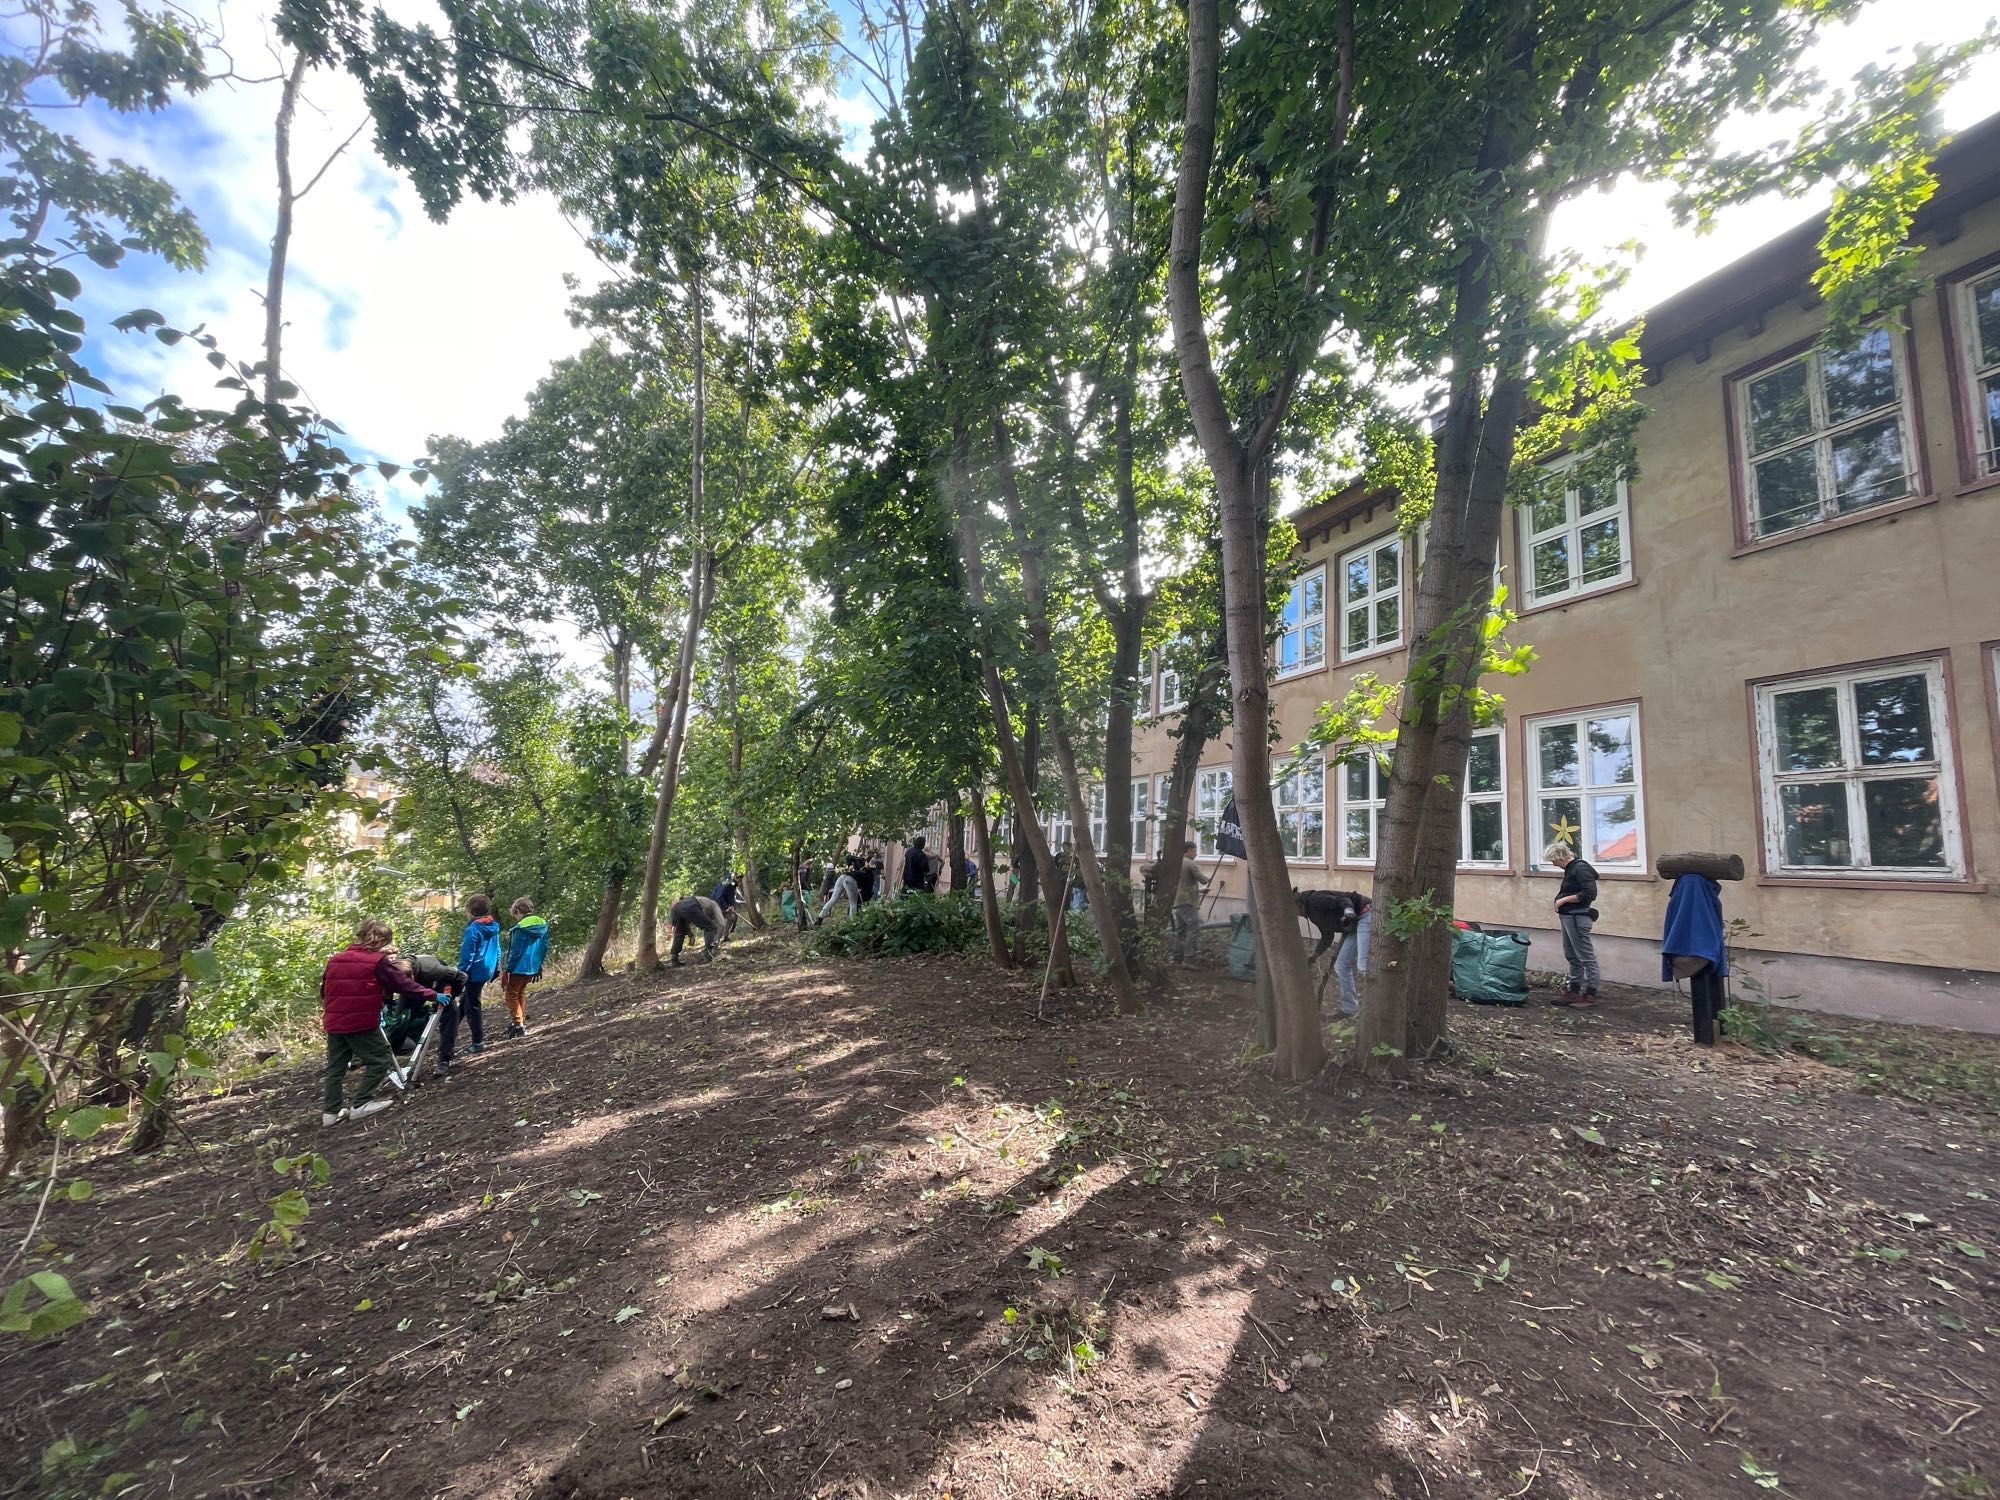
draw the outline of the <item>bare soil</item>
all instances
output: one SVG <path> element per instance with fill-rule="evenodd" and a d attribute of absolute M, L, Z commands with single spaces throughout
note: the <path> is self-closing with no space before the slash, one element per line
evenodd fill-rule
<path fill-rule="evenodd" d="M 192 1109 L 177 1147 L 137 1160 L 107 1151 L 87 1165 L 95 1196 L 50 1208 L 35 1263 L 63 1270 L 95 1314 L 60 1340 L 0 1344 L 0 1489 L 29 1495 L 1074 1497 L 1227 1496 L 1691 1500 L 1730 1494 L 1873 1500 L 1992 1494 L 2000 1432 L 2000 1149 L 1991 1102 L 1947 1080 L 1692 1045 L 1670 995 L 1619 990 L 1597 1014 L 1455 1008 L 1458 1059 L 1409 1085 L 1334 1072 L 1295 1088 L 1244 1057 L 1249 988 L 1201 973 L 1134 1020 L 1073 995 L 1035 1022 L 1033 981 L 956 958 L 829 964 L 770 937 L 734 945 L 718 964 L 533 996 L 534 1028 L 367 1123 L 320 1129 L 315 1078 L 294 1067 Z M 332 1166 L 292 1254 L 252 1265 L 245 1246 L 279 1182 L 272 1157 L 318 1150 Z M 1990 1040 L 1903 1032 L 1895 1046 L 1952 1065 L 2000 1058 Z M 33 1208 L 25 1193 L 0 1206 L 0 1229 L 18 1242 Z"/>

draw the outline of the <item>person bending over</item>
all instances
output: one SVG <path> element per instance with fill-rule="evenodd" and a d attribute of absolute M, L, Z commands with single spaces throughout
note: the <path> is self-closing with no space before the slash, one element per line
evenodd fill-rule
<path fill-rule="evenodd" d="M 721 908 L 710 898 L 690 894 L 675 902 L 669 914 L 673 930 L 670 960 L 672 966 L 682 966 L 681 953 L 691 931 L 698 928 L 702 933 L 704 962 L 713 961 L 725 930 L 725 921 Z"/>
<path fill-rule="evenodd" d="M 389 1107 L 391 1101 L 373 1096 L 394 1065 L 394 1056 L 380 1026 L 384 995 L 390 992 L 441 1002 L 442 997 L 404 973 L 389 953 L 394 933 L 388 923 L 372 918 L 361 923 L 351 944 L 328 959 L 322 974 L 323 1029 L 326 1040 L 322 1125 L 364 1119 Z M 344 1102 L 345 1075 L 356 1060 L 364 1066 L 360 1086 L 350 1105 Z"/>

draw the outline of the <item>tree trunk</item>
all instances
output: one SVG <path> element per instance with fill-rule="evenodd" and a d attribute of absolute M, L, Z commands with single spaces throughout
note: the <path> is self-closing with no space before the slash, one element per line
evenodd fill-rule
<path fill-rule="evenodd" d="M 1220 44 L 1218 0 L 1188 0 L 1188 86 L 1184 115 L 1183 148 L 1173 212 L 1168 284 L 1175 350 L 1191 417 L 1218 486 L 1227 644 L 1233 699 L 1233 788 L 1243 836 L 1250 895 L 1269 911 L 1289 900 L 1289 880 L 1271 797 L 1263 536 L 1269 503 L 1271 448 L 1290 382 L 1260 399 L 1255 434 L 1247 445 L 1237 437 L 1210 353 L 1203 306 L 1200 255 L 1208 182 L 1214 154 Z M 1277 1014 L 1276 1072 L 1284 1078 L 1309 1079 L 1325 1064 L 1324 1041 L 1302 946 L 1293 925 L 1289 933 L 1263 934 Z"/>
<path fill-rule="evenodd" d="M 955 804 L 949 815 L 947 838 L 947 857 L 949 865 L 948 889 L 953 892 L 963 891 L 965 884 L 966 847 L 966 815 Z"/>
<path fill-rule="evenodd" d="M 744 738 L 736 657 L 732 646 L 725 649 L 724 660 L 725 688 L 731 724 L 731 824 L 735 863 L 740 874 L 739 894 L 752 928 L 761 930 L 765 925 L 755 868 L 752 858 L 749 827 L 742 800 Z"/>
<path fill-rule="evenodd" d="M 1013 957 L 1008 947 L 995 884 L 995 869 L 989 824 L 986 816 L 984 787 L 975 784 L 972 790 L 970 812 L 980 870 L 979 895 L 989 945 L 996 963 L 1003 968 L 1013 968 Z"/>
<path fill-rule="evenodd" d="M 955 487 L 958 493 L 958 531 L 969 599 L 980 636 L 980 665 L 994 727 L 999 759 L 1017 815 L 1016 839 L 1024 841 L 1043 889 L 1059 893 L 1063 883 L 1057 878 L 1053 857 L 1034 812 L 1032 790 L 1014 731 L 1007 695 L 987 634 L 982 542 L 978 521 L 978 503 L 972 492 L 966 448 L 961 440 L 954 455 Z M 1048 926 L 1055 970 L 1061 984 L 1075 985 L 1074 969 L 1066 934 L 1052 916 Z"/>
<path fill-rule="evenodd" d="M 304 51 L 298 54 L 283 82 L 274 134 L 278 195 L 265 294 L 265 314 L 263 398 L 266 404 L 276 404 L 280 381 L 284 293 L 296 198 L 291 167 L 291 134 L 298 98 L 309 63 Z"/>
<path fill-rule="evenodd" d="M 713 568 L 713 553 L 701 544 L 705 423 L 705 284 L 699 268 L 691 278 L 693 376 L 689 533 L 693 554 L 690 569 L 688 614 L 676 666 L 675 699 L 649 845 L 642 892 L 640 932 L 635 967 L 644 974 L 660 967 L 657 922 L 665 847 L 678 780 L 698 639 Z"/>
<path fill-rule="evenodd" d="M 1154 894 L 1148 906 L 1148 925 L 1163 935 L 1169 930 L 1174 896 L 1184 860 L 1188 810 L 1191 803 L 1195 773 L 1212 733 L 1209 694 L 1214 690 L 1209 674 L 1221 672 L 1219 665 L 1205 670 L 1199 682 L 1188 691 L 1169 774 L 1169 794 L 1160 810 L 1159 847 L 1154 877 Z"/>
<path fill-rule="evenodd" d="M 1126 962 L 1124 936 L 1105 883 L 1090 830 L 1088 800 L 1083 790 L 1059 685 L 1060 675 L 1053 647 L 1039 540 L 1027 519 L 1019 487 L 1011 436 L 1003 415 L 996 411 L 990 421 L 999 490 L 1014 539 L 1028 610 L 1029 643 L 1050 685 L 1046 711 L 1065 798 L 1070 812 L 1076 861 L 1104 956 L 1107 973 L 1119 1011 L 1129 1013 L 1139 1009 L 1139 997 Z M 1113 812 L 1107 803 L 1107 826 Z"/>
<path fill-rule="evenodd" d="M 621 867 L 607 875 L 598 915 L 590 941 L 581 959 L 578 976 L 580 980 L 603 978 L 606 972 L 605 961 L 618 930 L 626 883 L 626 873 Z M 663 710 L 664 706 L 656 703 L 654 731 L 635 773 L 642 778 L 651 777 L 663 752 L 672 717 Z"/>

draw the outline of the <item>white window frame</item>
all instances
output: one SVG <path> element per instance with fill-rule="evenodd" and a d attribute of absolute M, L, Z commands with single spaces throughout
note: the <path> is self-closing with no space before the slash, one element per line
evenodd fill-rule
<path fill-rule="evenodd" d="M 1648 868 L 1644 765 L 1641 720 L 1637 701 L 1535 716 L 1524 721 L 1524 742 L 1526 753 L 1526 790 L 1531 841 L 1528 859 L 1529 868 L 1543 872 L 1551 868 L 1542 859 L 1547 843 L 1541 809 L 1544 797 L 1578 800 L 1581 824 L 1571 844 L 1577 855 L 1599 869 L 1620 873 L 1642 873 Z M 1634 774 L 1632 783 L 1596 783 L 1589 780 L 1588 728 L 1591 721 L 1629 716 Z M 1634 859 L 1627 861 L 1600 860 L 1596 854 L 1594 798 L 1628 793 L 1633 797 L 1636 838 Z M 1540 729 L 1567 724 L 1576 727 L 1578 751 L 1577 785 L 1569 787 L 1544 787 L 1541 776 L 1539 748 Z"/>
<path fill-rule="evenodd" d="M 1158 677 L 1156 704 L 1156 716 L 1160 717 L 1183 710 L 1186 702 L 1182 689 L 1179 673 L 1165 665 L 1165 652 L 1155 653 Z"/>
<path fill-rule="evenodd" d="M 1066 805 L 1050 811 L 1043 820 L 1043 831 L 1052 855 L 1061 853 L 1072 842 L 1073 824 Z"/>
<path fill-rule="evenodd" d="M 1089 800 L 1089 825 L 1092 848 L 1101 856 L 1105 843 L 1106 824 L 1105 817 L 1105 807 L 1106 789 L 1102 782 L 1091 785 Z"/>
<path fill-rule="evenodd" d="M 1975 294 L 1981 286 L 2000 284 L 2000 265 L 1961 278 L 1951 285 L 1958 341 L 1956 356 L 1959 361 L 1976 470 L 1980 477 L 2000 476 L 2000 421 L 1993 420 L 1983 396 L 1983 384 L 1989 380 L 2000 380 L 2000 359 L 1983 364 Z"/>
<path fill-rule="evenodd" d="M 1149 815 L 1151 778 L 1138 774 L 1131 781 L 1129 810 L 1131 853 L 1135 859 L 1147 859 L 1151 852 L 1151 824 Z"/>
<path fill-rule="evenodd" d="M 1156 857 L 1164 853 L 1165 818 L 1171 790 L 1171 772 L 1161 772 L 1152 777 L 1153 800 L 1152 821 L 1155 830 L 1152 841 Z M 1183 838 L 1191 836 L 1192 830 L 1184 827 Z"/>
<path fill-rule="evenodd" d="M 1764 825 L 1765 873 L 1783 878 L 1952 882 L 1966 879 L 1966 842 L 1958 794 L 1953 725 L 1942 657 L 1931 657 L 1809 674 L 1759 683 L 1755 689 L 1760 801 Z M 1936 757 L 1926 761 L 1867 767 L 1861 763 L 1853 688 L 1859 684 L 1908 675 L 1925 677 Z M 1872 782 L 1921 778 L 1933 779 L 1937 786 L 1944 864 L 1936 867 L 1886 866 L 1873 864 L 1863 787 Z M 1850 862 L 1843 865 L 1785 864 L 1781 789 L 1789 783 L 1819 784 L 1846 783 Z M 1836 689 L 1842 764 L 1838 767 L 1782 772 L 1777 763 L 1776 699 L 1783 694 L 1828 687 Z"/>
<path fill-rule="evenodd" d="M 1394 650 L 1401 646 L 1407 634 L 1408 612 L 1404 586 L 1406 569 L 1404 539 L 1400 533 L 1390 531 L 1341 553 L 1336 561 L 1338 633 L 1340 660 L 1351 661 Z M 1398 627 L 1394 640 L 1376 640 L 1374 630 L 1377 603 L 1392 597 L 1396 599 Z M 1365 555 L 1369 565 L 1369 591 L 1360 601 L 1350 600 L 1348 596 L 1348 563 L 1360 555 Z M 1350 649 L 1347 628 L 1349 611 L 1358 607 L 1367 610 L 1370 642 L 1367 646 Z M 1392 587 L 1383 587 L 1375 563 L 1375 553 L 1389 544 L 1397 548 L 1396 577 Z"/>
<path fill-rule="evenodd" d="M 1201 768 L 1196 771 L 1194 793 L 1190 803 L 1188 820 L 1197 844 L 1197 857 L 1204 860 L 1234 859 L 1235 856 L 1221 855 L 1215 844 L 1215 831 L 1229 799 L 1233 783 L 1233 770 L 1229 765 Z"/>
<path fill-rule="evenodd" d="M 1320 866 L 1326 865 L 1327 822 L 1325 797 L 1327 764 L 1322 753 L 1316 760 L 1310 757 L 1289 775 L 1273 775 L 1272 797 L 1282 845 L 1289 828 L 1296 852 L 1286 854 L 1287 863 Z M 1303 840 L 1308 826 L 1308 816 L 1315 813 L 1319 816 L 1317 852 L 1306 852 Z M 1303 795 L 1316 789 L 1317 797 Z"/>
<path fill-rule="evenodd" d="M 1337 781 L 1337 820 L 1332 830 L 1333 846 L 1332 862 L 1336 865 L 1373 869 L 1379 854 L 1380 818 L 1386 802 L 1389 767 L 1383 763 L 1393 757 L 1393 742 L 1359 748 L 1328 762 L 1328 769 Z M 1355 858 L 1347 853 L 1347 836 L 1349 813 L 1355 811 L 1366 812 L 1369 852 L 1366 859 Z M 1357 799 L 1351 796 L 1349 786 L 1350 766 L 1365 759 L 1369 762 L 1369 797 Z"/>
<path fill-rule="evenodd" d="M 1461 800 L 1461 833 L 1459 869 L 1475 871 L 1503 870 L 1510 868 L 1509 856 L 1511 849 L 1507 803 L 1507 737 L 1502 726 L 1472 731 L 1472 741 L 1491 738 L 1498 748 L 1498 788 L 1491 792 L 1472 792 L 1470 785 L 1470 749 Z M 1497 860 L 1472 860 L 1464 854 L 1471 846 L 1472 807 L 1476 805 L 1498 805 L 1501 812 L 1501 854 Z"/>
<path fill-rule="evenodd" d="M 1630 514 L 1629 487 L 1624 478 L 1614 480 L 1615 498 L 1610 506 L 1591 513 L 1587 518 L 1580 514 L 1581 496 L 1577 486 L 1564 484 L 1564 520 L 1538 531 L 1534 526 L 1534 506 L 1522 505 L 1518 513 L 1518 575 L 1521 581 L 1520 609 L 1524 610 L 1578 598 L 1617 587 L 1632 578 L 1632 532 Z M 1601 579 L 1586 581 L 1581 577 L 1583 551 L 1582 533 L 1615 518 L 1621 540 L 1619 570 Z M 1544 594 L 1535 593 L 1535 547 L 1555 539 L 1565 539 L 1570 581 L 1564 588 Z M 1582 455 L 1574 455 L 1546 466 L 1551 473 L 1566 471 L 1581 460 Z"/>
<path fill-rule="evenodd" d="M 1292 582 L 1280 614 L 1280 631 L 1273 647 L 1273 680 L 1281 680 L 1324 668 L 1326 664 L 1326 634 L 1327 570 L 1323 564 L 1304 571 Z M 1319 607 L 1317 612 L 1307 613 L 1307 598 L 1315 581 L 1318 585 Z M 1285 660 L 1288 644 L 1296 653 L 1296 658 L 1288 665 Z"/>
<path fill-rule="evenodd" d="M 1827 416 L 1823 372 L 1823 352 L 1817 348 L 1761 367 L 1732 380 L 1731 397 L 1736 424 L 1736 462 L 1743 508 L 1743 534 L 1750 542 L 1763 542 L 1874 510 L 1916 496 L 1920 469 L 1905 340 L 1894 328 L 1878 323 L 1865 332 L 1866 339 L 1879 335 L 1887 340 L 1896 388 L 1896 401 L 1830 426 Z M 1844 511 L 1837 509 L 1832 451 L 1834 440 L 1851 432 L 1881 422 L 1885 413 L 1895 413 L 1905 468 L 1902 490 Z M 1814 452 L 1819 500 L 1818 512 L 1809 518 L 1768 531 L 1759 529 L 1755 464 L 1809 446 Z M 1768 450 L 1752 453 L 1750 386 L 1790 366 L 1805 363 L 1811 429 L 1806 435 L 1775 444 Z"/>

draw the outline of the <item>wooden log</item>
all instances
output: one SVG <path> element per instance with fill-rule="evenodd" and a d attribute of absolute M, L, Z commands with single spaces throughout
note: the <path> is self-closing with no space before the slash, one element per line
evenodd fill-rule
<path fill-rule="evenodd" d="M 1717 881 L 1741 881 L 1746 873 L 1741 855 L 1704 852 L 1685 852 L 1660 856 L 1656 862 L 1656 869 L 1661 878 L 1670 880 L 1686 874 L 1702 875 Z"/>

